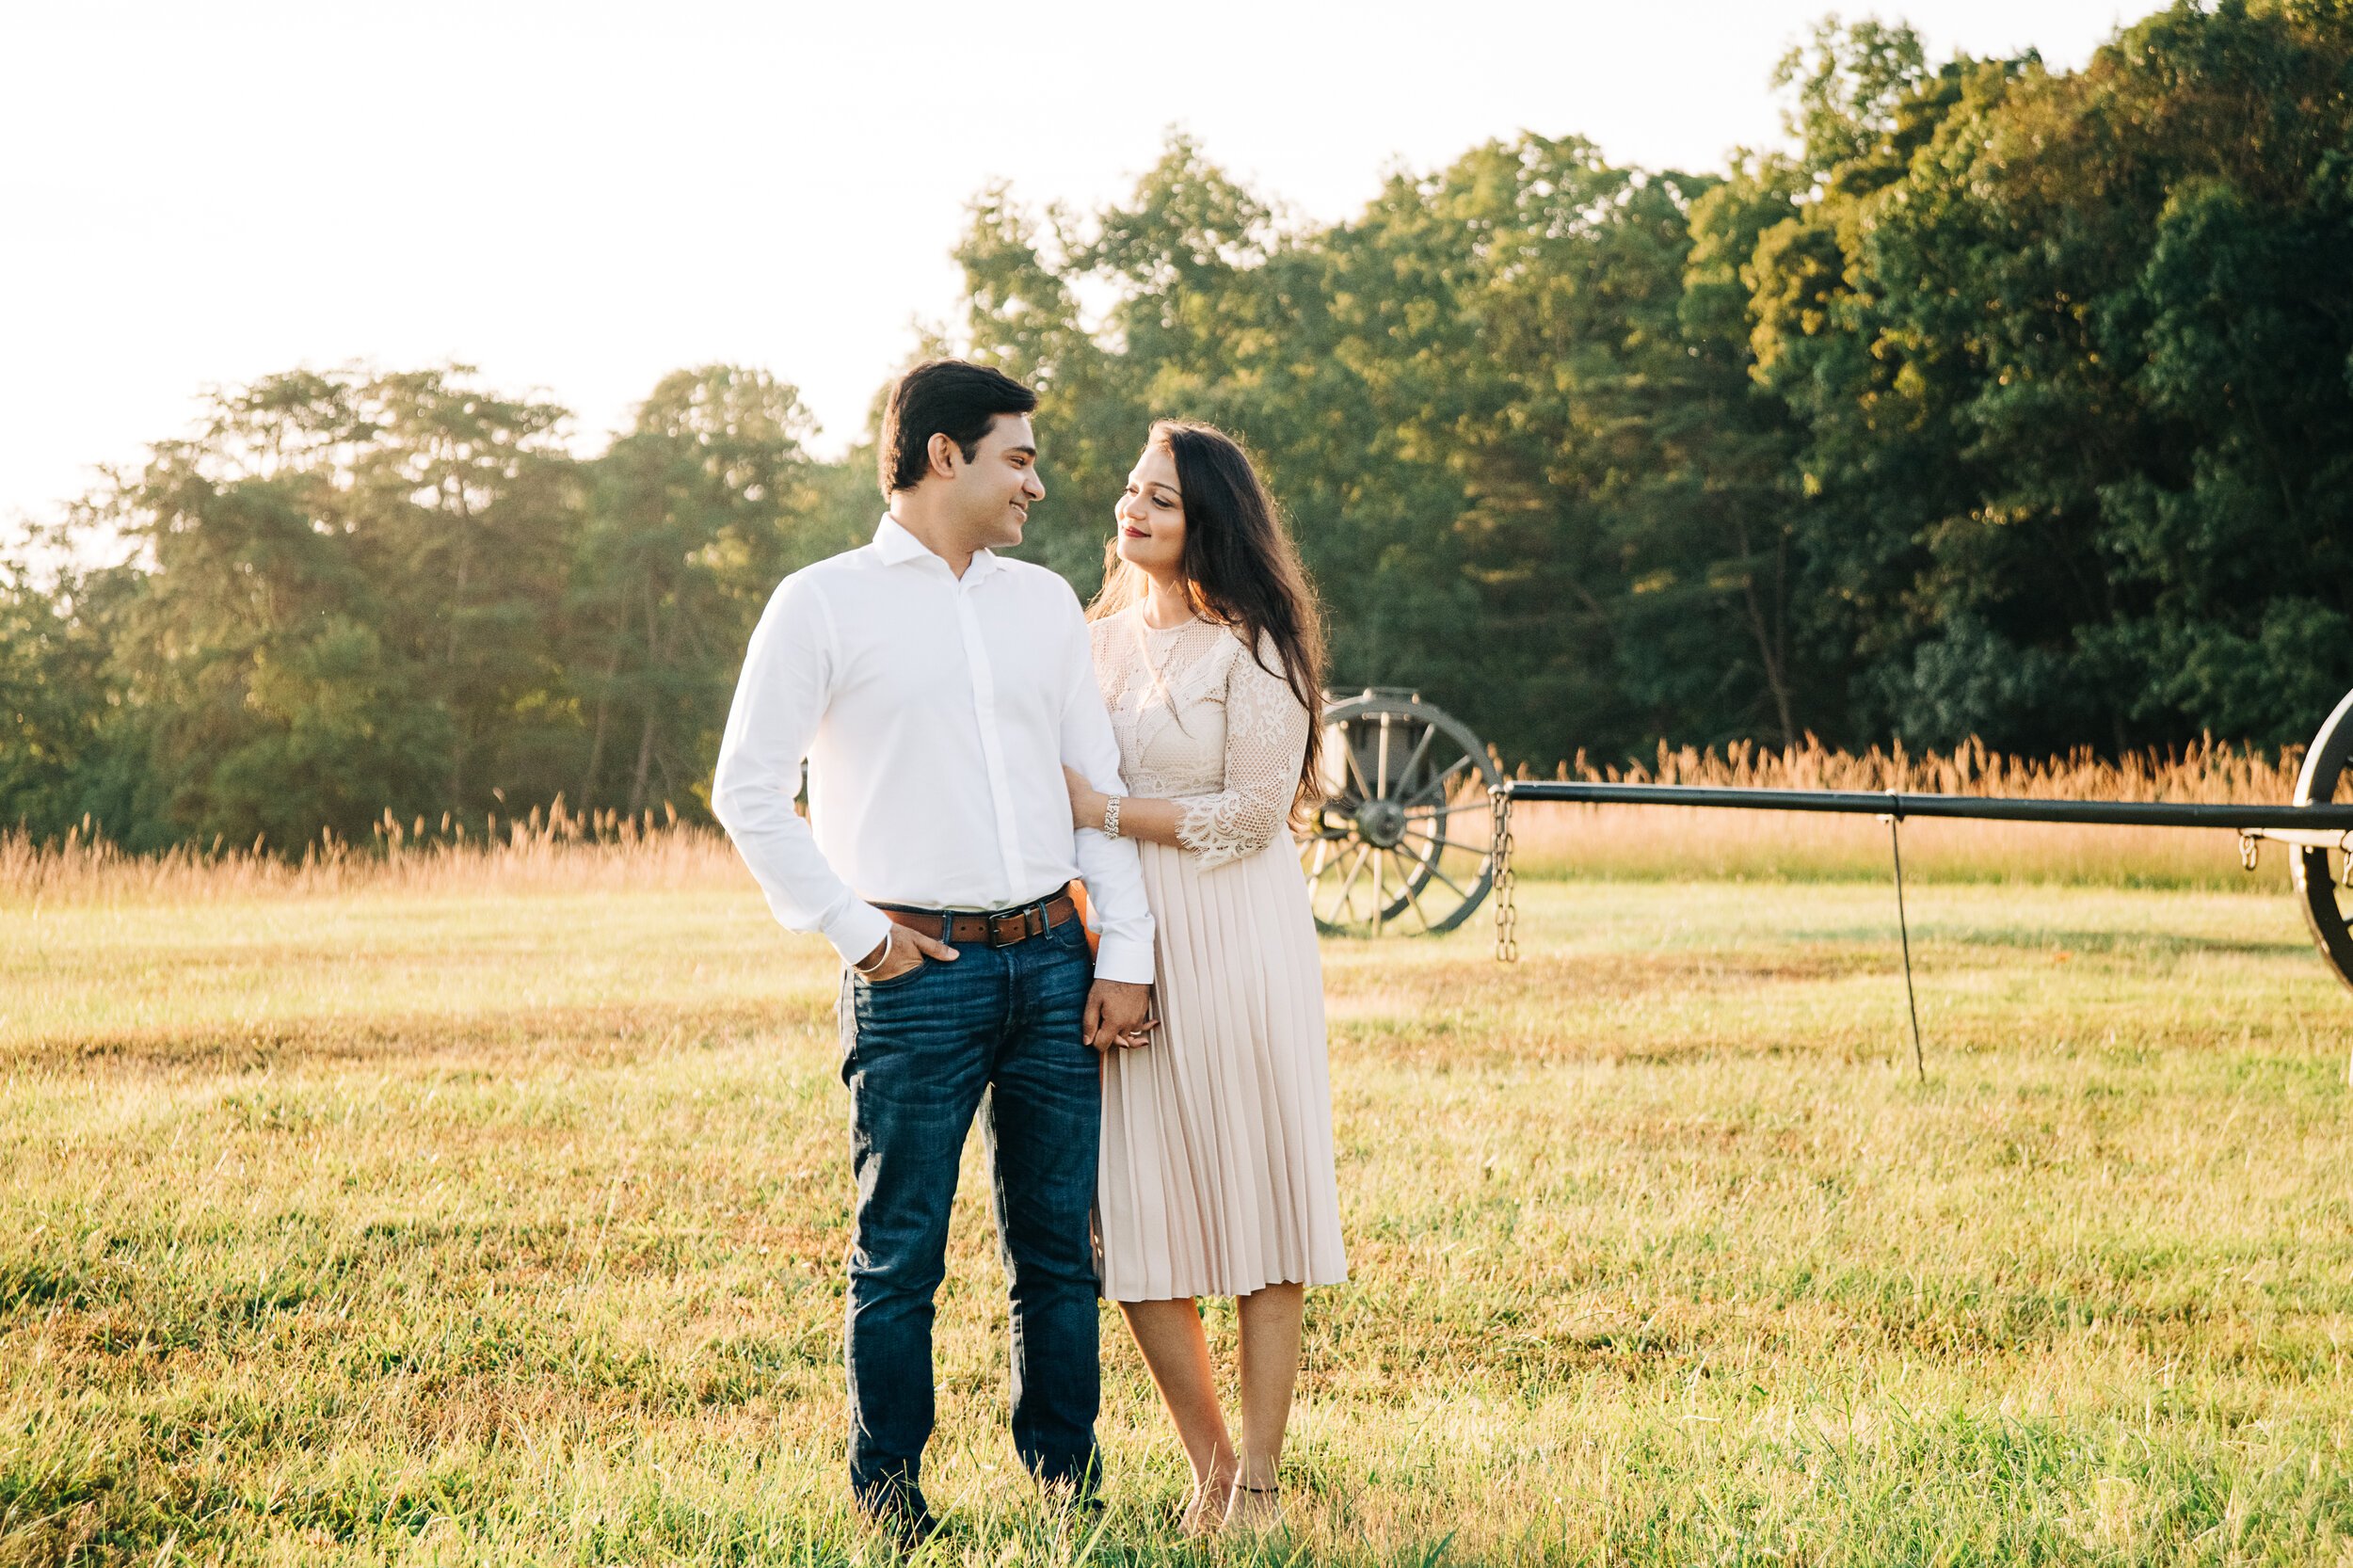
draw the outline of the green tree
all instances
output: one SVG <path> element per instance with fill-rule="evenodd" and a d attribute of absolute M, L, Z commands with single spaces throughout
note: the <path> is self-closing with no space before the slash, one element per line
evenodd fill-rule
<path fill-rule="evenodd" d="M 583 512 L 578 466 L 558 442 L 568 411 L 549 402 L 502 397 L 482 387 L 467 366 L 370 376 L 353 388 L 367 437 L 354 452 L 343 525 L 359 564 L 385 584 L 385 619 L 372 629 L 390 643 L 448 727 L 438 807 L 464 817 L 493 809 L 499 791 L 524 799 L 547 799 L 568 762 L 579 721 L 565 700 L 555 626 L 563 603 L 566 568 Z"/>
<path fill-rule="evenodd" d="M 641 407 L 633 425 L 596 465 L 588 523 L 580 539 L 571 617 L 572 680 L 587 711 L 589 741 L 574 800 L 585 808 L 612 805 L 636 815 L 656 799 L 704 809 L 729 688 L 746 638 L 776 582 L 793 567 L 859 541 L 820 504 L 825 498 L 802 444 L 813 425 L 793 389 L 760 371 L 712 366 L 667 376 Z"/>
<path fill-rule="evenodd" d="M 448 747 L 448 723 L 423 691 L 414 664 L 378 630 L 389 617 L 380 581 L 356 559 L 345 529 L 347 491 L 335 483 L 335 471 L 367 437 L 368 423 L 344 381 L 298 374 L 218 398 L 200 440 L 162 445 L 141 473 L 110 494 L 99 513 L 139 547 L 143 568 L 133 590 L 117 594 L 102 623 L 127 701 L 141 716 L 153 815 L 117 830 L 139 846 L 187 836 L 298 846 L 327 829 L 356 837 L 384 808 L 424 810 Z"/>
<path fill-rule="evenodd" d="M 1397 176 L 1359 220 L 1326 231 L 1289 232 L 1180 137 L 1128 201 L 1080 224 L 1062 213 L 1036 226 L 996 190 L 982 201 L 964 248 L 973 344 L 1042 388 L 1050 478 L 1073 502 L 1052 517 L 1039 553 L 1058 565 L 1099 555 L 1109 506 L 1154 414 L 1206 417 L 1237 431 L 1259 456 L 1329 604 L 1335 683 L 1408 683 L 1438 696 L 1518 756 L 1634 745 L 1658 726 L 1706 740 L 1791 722 L 1783 542 L 1769 505 L 1778 405 L 1746 377 L 1746 324 L 1685 316 L 1690 212 L 1712 180 L 1610 168 L 1586 142 L 1529 136 L 1479 149 L 1436 176 Z M 1110 294 L 1096 329 L 1084 329 L 1074 301 Z"/>
<path fill-rule="evenodd" d="M 2125 31 L 2081 72 L 2053 75 L 2034 60 L 1955 63 L 1937 72 L 1880 73 L 1867 118 L 1886 129 L 1877 141 L 1808 120 L 1808 159 L 1820 189 L 1800 216 L 1762 235 L 1751 266 L 1758 374 L 1804 418 L 1802 552 L 1822 615 L 1817 646 L 1847 652 L 1850 738 L 1896 731 L 1936 744 L 1974 732 L 2010 747 L 2057 748 L 2096 736 L 2113 746 L 2183 740 L 2202 730 L 2278 744 L 2307 732 L 2322 694 L 2353 680 L 2343 463 L 2353 438 L 2343 367 L 2353 343 L 2353 280 L 2343 200 L 2353 30 L 2343 4 L 2178 6 Z M 1889 57 L 1880 41 L 1831 31 L 1808 83 L 1873 79 L 1858 62 Z"/>
<path fill-rule="evenodd" d="M 21 564 L 0 564 L 0 826 L 19 825 L 41 840 L 60 836 L 97 803 L 92 791 L 104 764 L 111 690 L 106 676 L 106 650 L 88 623 L 74 614 L 72 579 L 45 587 L 36 583 Z"/>

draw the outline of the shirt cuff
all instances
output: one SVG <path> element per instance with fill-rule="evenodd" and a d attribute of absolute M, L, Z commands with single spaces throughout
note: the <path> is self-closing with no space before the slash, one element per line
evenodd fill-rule
<path fill-rule="evenodd" d="M 855 966 L 883 942 L 889 934 L 893 922 L 883 912 L 865 903 L 853 900 L 841 914 L 826 924 L 823 933 L 837 950 L 845 964 Z"/>
<path fill-rule="evenodd" d="M 1154 977 L 1154 961 L 1151 944 L 1112 936 L 1107 933 L 1101 938 L 1095 965 L 1095 978 L 1128 984 L 1150 984 Z"/>

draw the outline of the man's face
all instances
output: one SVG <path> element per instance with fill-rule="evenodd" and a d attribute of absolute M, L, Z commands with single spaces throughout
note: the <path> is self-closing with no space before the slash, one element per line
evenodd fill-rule
<path fill-rule="evenodd" d="M 1036 472 L 1036 447 L 1031 421 L 1026 415 L 1001 414 L 995 417 L 969 464 L 958 462 L 956 479 L 959 515 L 967 524 L 968 538 L 974 548 L 1003 548 L 1020 544 L 1030 506 L 1046 494 Z"/>

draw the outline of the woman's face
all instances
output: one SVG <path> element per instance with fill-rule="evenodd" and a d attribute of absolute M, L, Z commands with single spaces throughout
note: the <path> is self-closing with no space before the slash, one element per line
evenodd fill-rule
<path fill-rule="evenodd" d="M 1186 523 L 1176 468 L 1172 454 L 1163 444 L 1147 444 L 1128 478 L 1125 492 L 1115 507 L 1116 554 L 1156 579 L 1168 578 L 1179 571 L 1185 538 Z"/>

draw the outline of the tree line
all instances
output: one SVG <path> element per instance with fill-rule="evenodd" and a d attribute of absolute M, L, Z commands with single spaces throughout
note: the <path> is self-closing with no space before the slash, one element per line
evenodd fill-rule
<path fill-rule="evenodd" d="M 89 496 L 56 529 L 51 544 L 120 542 L 120 563 L 71 568 L 43 586 L 19 563 L 0 584 L 0 711 L 11 720 L 0 756 L 0 817 L 50 838 L 90 817 L 117 840 L 142 850 L 193 840 L 297 848 L 327 831 L 363 840 L 383 814 L 449 831 L 566 801 L 576 811 L 700 810 L 736 663 L 766 593 L 785 572 L 860 540 L 875 515 L 871 478 L 806 455 L 811 421 L 793 389 L 759 371 L 715 365 L 665 376 L 603 454 L 576 457 L 559 440 L 565 409 L 488 391 L 462 366 L 399 374 L 294 372 L 211 396 L 197 435 L 154 445 L 145 465 Z"/>
<path fill-rule="evenodd" d="M 1183 413 L 1235 430 L 1260 458 L 1327 601 L 1335 682 L 1417 687 L 1518 762 L 1744 740 L 2122 751 L 2211 736 L 2271 746 L 2302 740 L 2353 680 L 2353 2 L 2181 3 L 2121 32 L 2082 72 L 2049 72 L 2033 56 L 1930 63 L 1905 26 L 1826 22 L 1778 67 L 1794 146 L 1705 173 L 1612 167 L 1589 141 L 1528 135 L 1477 148 L 1443 170 L 1395 175 L 1361 214 L 1331 226 L 1289 220 L 1178 136 L 1128 200 L 1093 213 L 1026 209 L 1009 187 L 982 193 L 958 248 L 967 297 L 953 345 L 1037 385 L 1048 490 L 1023 551 L 1093 591 L 1111 509 L 1150 417 Z M 214 396 L 198 434 L 161 444 L 45 530 L 62 575 L 0 566 L 0 819 L 51 836 L 89 815 L 129 845 L 361 835 L 382 814 L 471 822 L 566 799 L 574 809 L 699 813 L 736 661 L 766 592 L 787 570 L 865 538 L 879 509 L 869 449 L 821 462 L 794 389 L 760 371 L 715 365 L 666 377 L 603 453 L 571 454 L 557 407 L 500 395 L 465 371 L 294 373 Z"/>

